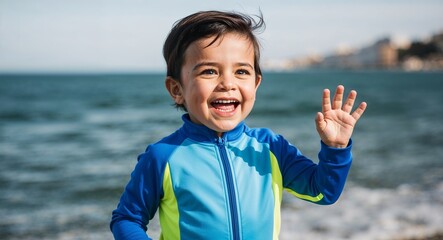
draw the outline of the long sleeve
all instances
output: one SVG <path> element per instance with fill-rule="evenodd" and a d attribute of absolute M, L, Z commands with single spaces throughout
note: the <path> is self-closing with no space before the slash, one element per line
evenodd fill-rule
<path fill-rule="evenodd" d="M 149 147 L 148 151 L 139 156 L 137 165 L 131 175 L 131 178 L 124 191 L 117 207 L 113 212 L 110 227 L 115 239 L 119 240 L 128 239 L 134 240 L 151 239 L 146 235 L 148 221 L 152 219 L 155 213 L 158 208 L 161 197 L 163 195 L 162 188 L 162 164 L 159 164 L 149 153 Z"/>
<path fill-rule="evenodd" d="M 302 155 L 300 151 L 295 147 L 291 145 L 285 140 L 282 137 L 279 141 L 282 147 L 279 162 L 282 174 L 283 182 L 283 186 L 292 194 L 299 198 L 319 204 L 331 204 L 335 202 L 341 194 L 345 184 L 352 160 L 351 148 L 352 146 L 352 141 L 350 141 L 347 147 L 342 149 L 332 148 L 321 142 L 321 149 L 318 155 L 319 159 L 318 165 Z"/>
<path fill-rule="evenodd" d="M 116 221 L 112 226 L 112 230 L 114 237 L 114 239 L 119 240 L 127 240 L 131 239 L 138 240 L 145 240 L 150 239 L 143 228 L 138 224 L 130 221 L 128 220 L 119 220 L 121 221 Z"/>

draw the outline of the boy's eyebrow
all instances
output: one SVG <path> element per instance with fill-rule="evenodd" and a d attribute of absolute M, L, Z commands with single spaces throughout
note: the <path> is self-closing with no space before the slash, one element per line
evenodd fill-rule
<path fill-rule="evenodd" d="M 193 70 L 194 71 L 195 70 L 199 68 L 199 67 L 206 66 L 212 66 L 216 67 L 220 65 L 221 64 L 219 64 L 215 62 L 202 62 L 197 64 L 193 67 L 192 71 Z M 240 62 L 235 64 L 236 66 L 247 67 L 254 69 L 254 68 L 250 63 L 244 62 Z"/>
<path fill-rule="evenodd" d="M 192 70 L 194 71 L 195 70 L 199 68 L 199 67 L 206 66 L 217 66 L 218 64 L 214 62 L 203 62 L 199 63 L 194 66 Z"/>
<path fill-rule="evenodd" d="M 250 63 L 244 62 L 246 63 L 241 62 L 236 64 L 236 65 L 240 66 L 244 66 L 254 69 L 254 68 Z"/>

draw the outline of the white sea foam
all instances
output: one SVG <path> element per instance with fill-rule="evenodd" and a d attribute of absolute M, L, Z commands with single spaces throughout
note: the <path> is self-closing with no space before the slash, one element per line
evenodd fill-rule
<path fill-rule="evenodd" d="M 329 206 L 320 206 L 297 200 L 287 194 L 284 199 L 286 205 L 282 211 L 282 227 L 280 239 L 284 240 L 305 239 L 326 239 L 330 240 L 345 239 L 371 240 L 376 239 L 396 239 L 428 236 L 443 231 L 443 182 L 430 191 L 422 191 L 406 185 L 393 189 L 370 189 L 354 186 L 347 187 L 340 199 L 336 204 Z"/>

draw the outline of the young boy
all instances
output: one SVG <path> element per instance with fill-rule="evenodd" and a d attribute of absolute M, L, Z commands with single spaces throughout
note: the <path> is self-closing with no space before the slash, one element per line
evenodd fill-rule
<path fill-rule="evenodd" d="M 331 104 L 329 89 L 323 92 L 322 112 L 317 114 L 316 127 L 321 139 L 321 150 L 319 154 L 319 163 L 315 164 L 304 156 L 281 136 L 263 128 L 249 129 L 243 121 L 253 109 L 257 89 L 262 79 L 259 63 L 259 44 L 253 32 L 264 25 L 262 18 L 257 21 L 248 16 L 234 13 L 209 11 L 195 13 L 176 23 L 166 40 L 163 51 L 167 66 L 166 87 L 177 107 L 184 109 L 188 113 L 183 115 L 184 125 L 171 135 L 148 147 L 145 153 L 139 156 L 137 165 L 112 217 L 111 229 L 116 239 L 149 239 L 145 232 L 149 221 L 158 209 L 163 239 L 278 239 L 280 227 L 280 208 L 283 188 L 302 199 L 319 204 L 333 204 L 341 194 L 351 163 L 351 136 L 354 126 L 366 108 L 366 102 L 362 104 L 351 114 L 357 92 L 352 90 L 343 104 L 344 86 L 338 86 Z"/>

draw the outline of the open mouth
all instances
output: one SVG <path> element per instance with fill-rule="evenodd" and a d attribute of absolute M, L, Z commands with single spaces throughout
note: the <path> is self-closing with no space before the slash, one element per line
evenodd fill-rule
<path fill-rule="evenodd" d="M 239 101 L 234 99 L 227 100 L 223 100 L 219 99 L 221 100 L 216 100 L 212 102 L 211 103 L 212 107 L 221 112 L 231 112 L 235 110 L 240 103 Z"/>

